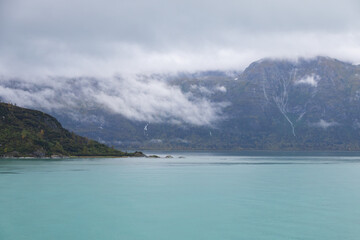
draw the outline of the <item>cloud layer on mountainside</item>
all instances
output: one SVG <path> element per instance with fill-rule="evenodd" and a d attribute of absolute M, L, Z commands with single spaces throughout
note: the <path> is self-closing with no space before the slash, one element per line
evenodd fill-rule
<path fill-rule="evenodd" d="M 132 120 L 152 122 L 165 122 L 179 124 L 206 125 L 212 125 L 221 119 L 221 113 L 223 108 L 228 104 L 223 102 L 214 103 L 205 98 L 195 97 L 190 93 L 183 93 L 178 86 L 171 86 L 162 80 L 151 78 L 132 77 L 124 78 L 115 77 L 111 78 L 96 79 L 92 78 L 66 79 L 44 79 L 36 84 L 30 81 L 6 80 L 0 81 L 0 95 L 2 100 L 8 102 L 12 102 L 25 107 L 36 108 L 41 108 L 50 111 L 56 110 L 67 111 L 72 114 L 77 111 L 81 110 L 98 109 L 105 109 L 113 113 L 122 115 Z"/>

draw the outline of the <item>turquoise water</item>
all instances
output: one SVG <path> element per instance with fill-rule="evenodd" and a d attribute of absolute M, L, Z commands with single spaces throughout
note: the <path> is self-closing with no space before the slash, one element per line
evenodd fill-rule
<path fill-rule="evenodd" d="M 148 159 L 144 158 L 110 159 L 32 160 L 0 160 L 0 240 L 38 240 L 42 239 L 51 240 L 75 239 L 79 240 L 104 239 L 144 240 L 211 239 L 315 239 L 360 239 L 360 157 L 322 154 L 299 156 L 295 154 L 251 154 L 225 153 L 174 153 L 175 158 Z M 178 158 L 181 154 L 186 158 Z"/>

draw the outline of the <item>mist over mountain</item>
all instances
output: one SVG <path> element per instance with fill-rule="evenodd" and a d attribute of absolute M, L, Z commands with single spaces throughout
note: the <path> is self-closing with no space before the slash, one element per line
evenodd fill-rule
<path fill-rule="evenodd" d="M 110 78 L 54 78 L 49 82 L 47 78 L 35 80 L 2 78 L 0 82 L 0 95 L 2 100 L 15 103 L 22 106 L 40 109 L 56 116 L 65 127 L 81 135 L 121 148 L 202 149 L 257 149 L 280 150 L 360 150 L 360 66 L 325 57 L 317 57 L 310 59 L 284 60 L 280 59 L 265 59 L 252 63 L 243 71 L 211 71 L 188 73 L 121 76 Z"/>

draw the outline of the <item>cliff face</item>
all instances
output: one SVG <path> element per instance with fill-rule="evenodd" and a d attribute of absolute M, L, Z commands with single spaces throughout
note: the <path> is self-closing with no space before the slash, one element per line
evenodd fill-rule
<path fill-rule="evenodd" d="M 70 132 L 62 127 L 60 123 L 53 117 L 42 112 L 18 107 L 10 104 L 0 103 L 0 156 L 17 157 L 21 156 L 38 157 L 43 157 L 55 155 L 62 156 L 122 156 L 131 155 L 108 147 L 95 141 L 82 137 Z"/>

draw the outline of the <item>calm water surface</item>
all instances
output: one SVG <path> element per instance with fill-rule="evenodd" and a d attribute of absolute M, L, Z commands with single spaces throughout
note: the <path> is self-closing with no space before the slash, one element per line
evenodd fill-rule
<path fill-rule="evenodd" d="M 22 240 L 105 239 L 143 240 L 234 239 L 277 239 L 325 239 L 360 239 L 360 154 L 333 154 L 320 153 L 314 154 L 278 153 L 186 153 L 177 152 L 171 153 L 175 158 L 148 159 L 144 158 L 116 159 L 27 160 L 0 159 L 0 240 Z M 169 153 L 159 153 L 163 156 Z"/>

